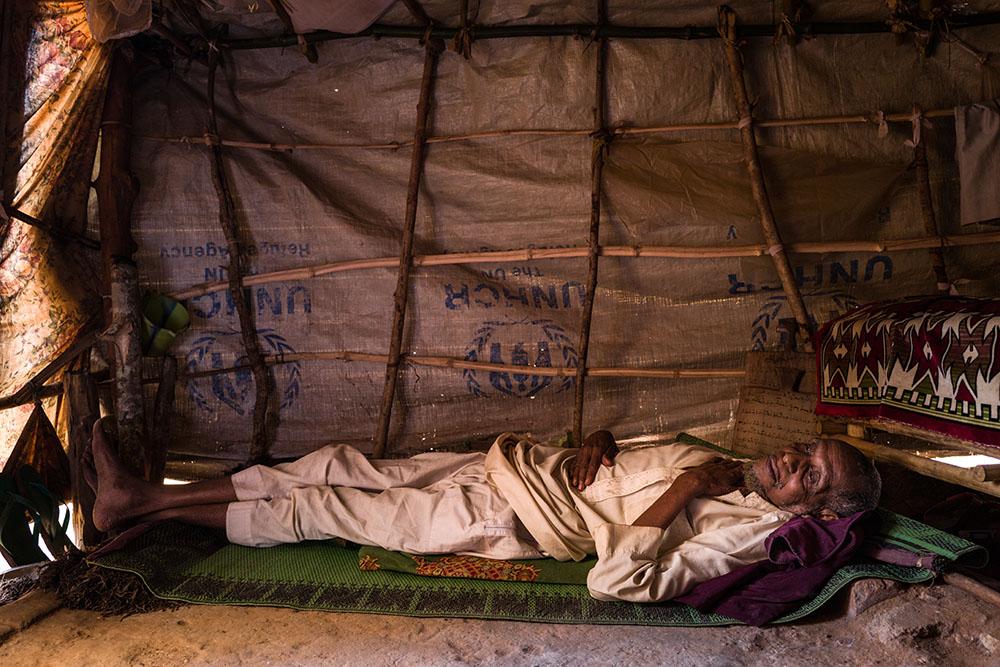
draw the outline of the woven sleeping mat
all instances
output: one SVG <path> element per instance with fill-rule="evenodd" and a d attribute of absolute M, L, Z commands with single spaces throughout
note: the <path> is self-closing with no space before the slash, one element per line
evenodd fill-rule
<path fill-rule="evenodd" d="M 299 609 L 403 615 L 407 616 L 494 619 L 557 623 L 663 626 L 712 626 L 738 624 L 733 618 L 700 612 L 680 603 L 643 604 L 594 600 L 584 585 L 517 581 L 498 581 L 421 575 L 387 569 L 371 562 L 371 553 L 333 542 L 310 542 L 263 549 L 226 544 L 216 532 L 168 522 L 156 525 L 121 548 L 92 559 L 93 565 L 136 573 L 157 597 L 191 603 L 289 607 Z M 846 584 L 858 578 L 879 577 L 911 583 L 929 580 L 933 575 L 925 569 L 864 561 L 841 568 L 815 597 L 775 622 L 784 623 L 800 619 L 816 611 Z M 547 580 L 580 581 L 580 564 L 562 564 L 546 560 Z M 958 542 L 951 551 L 963 550 L 970 543 L 936 532 Z"/>

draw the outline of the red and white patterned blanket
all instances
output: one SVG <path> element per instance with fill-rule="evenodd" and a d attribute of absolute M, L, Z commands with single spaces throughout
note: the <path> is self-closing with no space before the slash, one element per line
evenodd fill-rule
<path fill-rule="evenodd" d="M 868 305 L 826 324 L 820 332 L 817 348 L 818 392 L 817 414 L 896 421 L 1000 448 L 1000 300 L 951 297 L 925 297 Z"/>

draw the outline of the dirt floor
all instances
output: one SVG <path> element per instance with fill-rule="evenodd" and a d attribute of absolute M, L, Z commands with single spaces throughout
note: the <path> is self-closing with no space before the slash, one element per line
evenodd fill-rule
<path fill-rule="evenodd" d="M 7 667 L 146 665 L 376 665 L 697 665 L 701 666 L 758 665 L 770 667 L 835 665 L 995 665 L 1000 661 L 1000 617 L 996 608 L 960 590 L 943 586 L 916 586 L 891 599 L 876 604 L 853 619 L 827 612 L 824 618 L 800 625 L 768 628 L 647 628 L 627 626 L 584 626 L 306 612 L 281 609 L 197 606 L 127 617 L 103 618 L 92 612 L 58 610 L 0 644 L 0 665 Z"/>

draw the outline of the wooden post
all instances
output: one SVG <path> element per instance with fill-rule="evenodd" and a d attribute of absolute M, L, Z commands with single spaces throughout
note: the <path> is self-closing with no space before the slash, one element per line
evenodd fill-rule
<path fill-rule="evenodd" d="M 153 405 L 153 412 L 150 431 L 150 450 L 148 480 L 158 483 L 163 481 L 168 449 L 171 439 L 176 384 L 178 369 L 178 361 L 176 356 L 167 355 L 162 358 L 159 381 Z"/>
<path fill-rule="evenodd" d="M 236 307 L 242 339 L 254 380 L 255 392 L 252 439 L 249 459 L 250 463 L 260 463 L 266 461 L 279 424 L 279 409 L 276 383 L 272 370 L 265 365 L 256 329 L 254 311 L 247 291 L 242 289 L 241 282 L 247 271 L 249 261 L 246 252 L 245 235 L 240 228 L 237 217 L 235 204 L 225 166 L 222 148 L 215 139 L 211 147 L 212 179 L 219 201 L 219 221 L 230 249 L 227 272 L 230 295 Z M 207 96 L 208 108 L 208 137 L 217 138 L 218 134 L 214 92 L 219 55 L 219 50 L 213 46 L 209 51 L 209 71 Z"/>
<path fill-rule="evenodd" d="M 106 333 L 111 337 L 115 383 L 115 411 L 118 453 L 127 467 L 136 475 L 145 473 L 145 426 L 141 380 L 141 357 L 137 269 L 132 259 L 137 247 L 131 233 L 132 206 L 139 186 L 130 171 L 130 142 L 132 111 L 131 77 L 132 71 L 132 52 L 120 46 L 113 54 L 101 128 L 100 172 L 96 183 L 99 211 Z"/>
<path fill-rule="evenodd" d="M 582 310 L 576 379 L 573 424 L 573 446 L 580 447 L 583 441 L 583 415 L 585 394 L 584 389 L 587 368 L 593 307 L 596 294 L 599 258 L 601 197 L 603 170 L 611 136 L 606 127 L 606 81 L 607 37 L 599 37 L 597 41 L 595 77 L 594 137 L 592 152 L 591 205 L 590 225 L 588 237 L 588 274 L 585 299 Z M 598 26 L 605 26 L 607 10 L 606 0 L 598 0 Z"/>
<path fill-rule="evenodd" d="M 744 157 L 751 182 L 752 195 L 758 210 L 762 231 L 792 313 L 799 325 L 801 332 L 805 334 L 804 351 L 812 351 L 811 336 L 813 328 L 782 242 L 765 185 L 753 125 L 752 111 L 744 78 L 743 63 L 737 42 L 736 27 L 736 13 L 730 8 L 724 5 L 719 7 L 719 32 L 724 44 L 736 104 L 739 115 L 739 127 L 744 150 Z"/>
<path fill-rule="evenodd" d="M 432 101 L 434 76 L 439 55 L 444 49 L 443 41 L 432 39 L 427 41 L 418 104 L 405 213 L 402 236 L 397 284 L 394 296 L 394 309 L 389 351 L 379 415 L 374 435 L 374 457 L 380 458 L 385 455 L 391 419 L 392 407 L 397 382 L 409 288 L 409 278 L 412 265 L 414 232 L 420 183 L 422 178 L 429 112 Z"/>
<path fill-rule="evenodd" d="M 93 426 L 99 417 L 99 407 L 96 389 L 88 371 L 75 370 L 64 374 L 64 383 L 68 416 L 68 454 L 70 462 L 74 529 L 77 539 L 77 545 L 84 550 L 94 547 L 102 542 L 104 535 L 97 530 L 93 523 L 92 518 L 95 495 L 83 477 L 84 455 L 90 444 Z"/>
<path fill-rule="evenodd" d="M 916 173 L 916 181 L 921 212 L 925 233 L 929 236 L 939 236 L 937 223 L 933 205 L 926 146 L 923 136 L 923 125 L 926 121 L 923 113 L 919 107 L 914 107 L 912 123 L 913 127 L 913 133 L 914 165 Z M 936 247 L 928 250 L 936 281 L 936 287 L 939 292 L 946 294 L 950 291 L 951 286 L 944 261 L 942 247 Z"/>

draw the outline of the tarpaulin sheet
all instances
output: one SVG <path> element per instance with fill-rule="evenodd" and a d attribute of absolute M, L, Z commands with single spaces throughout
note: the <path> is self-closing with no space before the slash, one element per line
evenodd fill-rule
<path fill-rule="evenodd" d="M 60 231 L 80 234 L 86 227 L 86 204 L 111 51 L 91 38 L 82 1 L 49 0 L 30 3 L 8 3 L 0 9 L 0 105 L 4 117 L 0 121 L 0 199 L 24 213 L 44 220 Z M 60 242 L 36 228 L 0 214 L 0 395 L 8 396 L 24 386 L 55 357 L 71 345 L 95 307 L 94 254 L 77 246 Z M 26 405 L 0 412 L 0 464 L 7 458 L 34 406 Z"/>
<path fill-rule="evenodd" d="M 588 363 L 595 366 L 741 368 L 746 351 L 779 344 L 778 319 L 792 317 L 769 256 L 738 259 L 601 258 Z M 382 143 L 412 139 L 424 53 L 415 40 L 356 38 L 318 44 L 319 62 L 311 65 L 295 48 L 231 52 L 219 74 L 220 135 L 225 139 L 279 143 Z M 349 148 L 283 151 L 224 148 L 240 217 L 254 239 L 251 267 L 257 273 L 350 259 L 398 256 L 410 160 L 409 149 Z M 416 254 L 585 245 L 589 226 L 591 138 L 584 136 L 505 136 L 428 145 L 416 225 Z M 414 268 L 403 353 L 528 365 L 575 366 L 588 260 L 581 258 Z M 894 125 L 886 138 L 872 124 L 760 130 L 761 154 L 776 217 L 786 242 L 891 239 L 924 235 L 911 171 L 910 125 Z M 141 185 L 135 220 L 142 284 L 169 294 L 205 281 L 223 280 L 228 262 L 206 145 L 165 142 L 151 137 L 200 137 L 205 131 L 206 68 L 194 62 L 145 77 L 136 95 L 134 166 Z M 737 132 L 725 130 L 619 138 L 612 142 L 605 171 L 602 244 L 719 246 L 763 243 Z M 913 47 L 883 35 L 818 37 L 793 47 L 753 38 L 745 48 L 748 82 L 760 118 L 791 117 L 948 107 L 976 100 L 980 72 L 965 52 L 922 59 Z M 440 56 L 430 126 L 435 135 L 514 129 L 590 129 L 594 94 L 595 45 L 568 37 L 477 41 L 469 61 L 450 51 Z M 573 379 L 403 365 L 390 437 L 393 453 L 484 442 L 505 429 L 556 437 L 572 427 Z M 383 267 L 249 287 L 263 351 L 269 354 L 347 350 L 383 354 L 388 350 L 396 269 Z M 730 121 L 737 118 L 720 41 L 611 40 L 608 65 L 609 123 L 614 126 Z M 370 448 L 385 370 L 377 363 L 305 360 L 274 366 L 283 409 L 273 456 L 296 456 L 333 440 Z M 621 437 L 686 430 L 724 441 L 731 429 L 740 379 L 588 379 L 584 430 L 606 427 Z M 790 255 L 809 310 L 820 323 L 858 303 L 935 290 L 927 251 Z M 248 455 L 254 387 L 249 370 L 180 381 L 173 453 L 240 461 Z M 193 325 L 172 348 L 191 372 L 226 367 L 244 360 L 234 307 L 222 290 L 190 300 Z M 951 122 L 946 120 L 923 132 L 930 149 L 940 226 L 946 234 L 958 231 Z M 591 21 L 589 3 L 481 3 L 479 20 L 486 23 Z M 948 250 L 949 270 L 965 294 L 996 294 L 994 248 Z M 623 24 L 714 24 L 715 9 L 689 3 L 665 9 L 637 2 L 634 10 L 615 9 Z M 771 21 L 771 2 L 736 7 L 748 20 Z M 997 28 L 978 28 L 961 33 L 972 44 L 996 43 Z M 428 2 L 431 17 L 454 16 L 454 7 Z M 383 21 L 406 23 L 406 12 L 395 6 Z M 864 18 L 852 3 L 834 3 L 850 18 Z"/>

